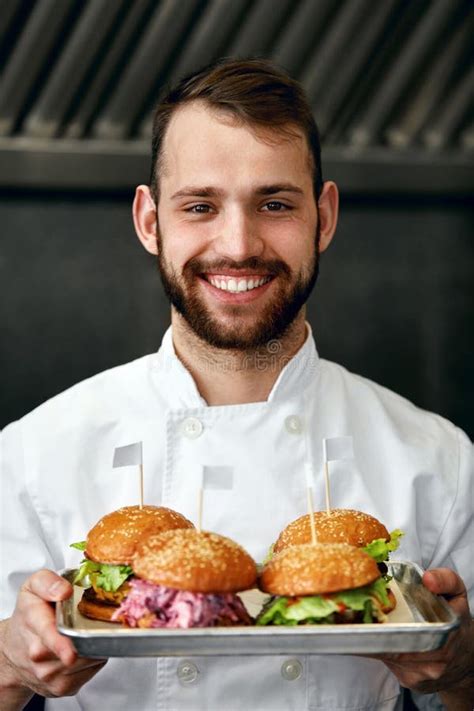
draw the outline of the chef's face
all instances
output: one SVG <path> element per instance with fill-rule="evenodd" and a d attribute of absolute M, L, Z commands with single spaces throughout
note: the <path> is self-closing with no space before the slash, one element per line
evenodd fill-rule
<path fill-rule="evenodd" d="M 318 212 L 313 191 L 313 179 L 309 151 L 303 135 L 295 129 L 295 135 L 289 136 L 273 130 L 259 131 L 239 123 L 229 115 L 217 113 L 198 101 L 178 109 L 171 120 L 164 140 L 157 212 L 157 237 L 155 246 L 164 288 L 174 308 L 200 338 L 218 348 L 253 349 L 282 336 L 300 312 L 315 283 L 317 274 L 319 233 Z M 149 241 L 145 246 L 153 252 Z"/>

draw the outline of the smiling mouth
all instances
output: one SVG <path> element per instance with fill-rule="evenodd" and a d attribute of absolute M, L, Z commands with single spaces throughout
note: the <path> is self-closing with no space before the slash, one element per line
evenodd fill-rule
<path fill-rule="evenodd" d="M 262 286 L 272 280 L 273 277 L 269 276 L 261 276 L 257 275 L 246 277 L 240 277 L 220 275 L 203 275 L 203 278 L 214 287 L 220 290 L 232 293 L 240 293 L 247 292 Z"/>

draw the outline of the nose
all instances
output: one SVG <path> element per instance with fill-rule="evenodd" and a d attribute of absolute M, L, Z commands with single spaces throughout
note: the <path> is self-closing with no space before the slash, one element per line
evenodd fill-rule
<path fill-rule="evenodd" d="M 214 241 L 214 247 L 219 256 L 237 261 L 241 261 L 250 257 L 261 256 L 265 247 L 264 241 L 261 235 L 257 222 L 257 218 L 250 214 L 244 209 L 236 206 L 226 211 L 219 222 L 217 234 Z"/>

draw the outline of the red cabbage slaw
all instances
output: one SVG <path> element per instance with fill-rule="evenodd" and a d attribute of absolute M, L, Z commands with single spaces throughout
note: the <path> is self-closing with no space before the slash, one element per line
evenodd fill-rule
<path fill-rule="evenodd" d="M 178 628 L 205 627 L 230 624 L 237 624 L 246 625 L 251 624 L 251 619 L 239 597 L 235 593 L 214 594 L 196 593 L 178 590 L 148 582 L 137 578 L 132 578 L 130 582 L 131 590 L 118 609 L 114 612 L 112 620 L 121 621 L 128 626 L 133 627 L 158 628 Z"/>

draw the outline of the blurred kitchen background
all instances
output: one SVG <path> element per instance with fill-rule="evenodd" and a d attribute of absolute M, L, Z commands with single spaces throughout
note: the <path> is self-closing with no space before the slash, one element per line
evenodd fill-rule
<path fill-rule="evenodd" d="M 472 46 L 474 7 L 470 0 L 0 0 L 0 426 L 23 415 L 44 400 L 92 374 L 157 349 L 170 317 L 154 262 L 135 239 L 130 210 L 135 185 L 148 181 L 152 108 L 163 87 L 220 56 L 270 56 L 302 82 L 308 93 L 323 137 L 323 176 L 337 181 L 341 191 L 340 225 L 331 249 L 323 256 L 319 281 L 308 310 L 320 354 L 401 393 L 420 406 L 445 415 L 474 436 L 473 357 L 474 248 L 472 199 L 474 134 Z"/>

